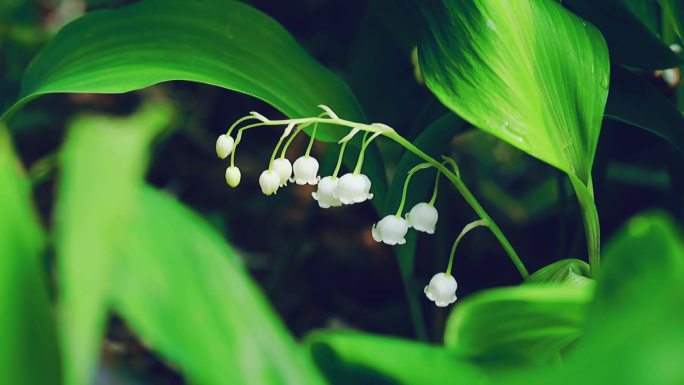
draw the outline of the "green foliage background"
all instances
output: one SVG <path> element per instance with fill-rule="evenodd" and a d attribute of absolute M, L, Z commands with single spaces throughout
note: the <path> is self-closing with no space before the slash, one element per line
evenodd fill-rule
<path fill-rule="evenodd" d="M 681 66 L 681 57 L 667 46 L 681 41 L 681 1 L 614 0 L 598 3 L 584 0 L 450 1 L 287 2 L 212 0 L 192 1 L 30 1 L 0 3 L 0 104 L 5 112 L 0 120 L 0 313 L 0 371 L 14 384 L 158 383 L 229 384 L 461 384 L 563 384 L 567 383 L 680 384 L 684 379 L 680 363 L 684 355 L 684 245 L 680 226 L 684 215 L 684 179 L 681 171 L 684 130 L 678 84 L 668 84 L 660 70 Z M 410 235 L 406 245 L 391 250 L 370 240 L 369 225 L 396 208 L 406 172 L 420 159 L 385 140 L 372 149 L 363 171 L 373 179 L 374 204 L 322 212 L 311 202 L 309 189 L 293 187 L 273 198 L 260 196 L 256 179 L 280 133 L 269 129 L 247 134 L 236 161 L 244 172 L 241 188 L 230 191 L 223 181 L 223 164 L 213 154 L 213 139 L 237 118 L 254 109 L 268 116 L 311 117 L 323 102 L 345 119 L 385 123 L 430 156 L 449 155 L 457 160 L 461 176 L 507 236 L 533 274 L 522 280 L 491 233 L 470 234 L 457 253 L 454 273 L 459 283 L 459 301 L 450 309 L 436 309 L 422 297 L 421 286 L 445 266 L 450 244 L 464 224 L 478 218 L 461 197 L 444 183 L 437 202 L 441 217 L 435 237 Z M 333 167 L 341 130 L 326 126 L 315 149 L 326 175 Z M 407 205 L 427 199 L 434 174 L 414 177 Z M 521 145 L 496 123 L 511 117 L 526 136 Z M 602 272 L 587 264 L 586 239 L 591 253 L 604 240 Z M 292 145 L 291 160 L 304 150 L 305 137 Z M 419 60 L 410 58 L 416 44 Z"/>

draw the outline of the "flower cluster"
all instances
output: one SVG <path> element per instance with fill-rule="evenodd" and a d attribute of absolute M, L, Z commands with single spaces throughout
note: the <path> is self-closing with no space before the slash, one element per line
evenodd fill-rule
<path fill-rule="evenodd" d="M 373 198 L 371 191 L 372 183 L 369 177 L 361 172 L 365 152 L 369 144 L 379 135 L 390 135 L 394 133 L 393 129 L 383 124 L 376 123 L 368 125 L 342 120 L 327 106 L 321 105 L 322 114 L 314 118 L 271 120 L 255 112 L 235 122 L 226 133 L 219 136 L 216 142 L 216 152 L 219 158 L 224 159 L 230 156 L 230 164 L 225 173 L 226 183 L 232 187 L 237 187 L 241 180 L 241 173 L 234 163 L 234 155 L 245 131 L 253 127 L 285 125 L 286 127 L 273 152 L 267 169 L 262 172 L 259 178 L 259 184 L 264 195 L 276 194 L 279 188 L 285 187 L 289 182 L 301 185 L 317 185 L 317 190 L 311 194 L 321 208 L 327 208 L 360 203 Z M 407 242 L 405 237 L 410 228 L 430 234 L 434 234 L 438 218 L 438 212 L 434 205 L 437 196 L 440 176 L 444 169 L 437 161 L 417 165 L 407 173 L 401 200 L 396 213 L 386 216 L 372 226 L 371 233 L 374 240 L 391 245 L 401 245 Z M 319 177 L 319 163 L 311 154 L 311 149 L 315 140 L 319 123 L 334 124 L 350 128 L 349 134 L 340 140 L 341 148 L 334 172 L 330 176 Z M 406 215 L 402 217 L 409 183 L 413 175 L 420 170 L 438 166 L 432 198 L 429 202 L 421 202 L 412 207 Z M 437 273 L 425 288 L 425 295 L 438 306 L 447 306 L 456 300 L 455 292 L 457 287 L 455 279 L 450 275 L 451 263 L 453 256 L 453 249 L 447 273 Z M 338 177 L 347 144 L 355 135 L 363 131 L 364 135 L 356 166 L 352 171 Z M 308 126 L 312 126 L 309 143 L 305 153 L 291 163 L 286 154 L 288 147 L 297 134 Z M 238 132 L 234 139 L 231 134 L 237 128 Z"/>

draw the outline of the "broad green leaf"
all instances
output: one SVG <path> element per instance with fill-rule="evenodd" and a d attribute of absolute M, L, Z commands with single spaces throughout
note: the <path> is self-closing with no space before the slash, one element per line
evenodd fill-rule
<path fill-rule="evenodd" d="M 521 286 L 488 290 L 468 298 L 458 305 L 449 317 L 445 334 L 445 345 L 463 356 L 494 362 L 515 362 L 546 363 L 556 359 L 561 351 L 576 340 L 581 335 L 585 322 L 587 306 L 592 297 L 593 286 L 525 285 Z"/>
<path fill-rule="evenodd" d="M 444 348 L 400 339 L 348 332 L 319 332 L 311 335 L 306 341 L 313 358 L 330 383 L 334 385 L 359 384 L 427 385 L 438 384 L 477 384 L 486 383 L 486 377 L 482 371 L 475 366 L 456 356 Z"/>
<path fill-rule="evenodd" d="M 536 284 L 544 284 L 542 283 L 557 284 L 562 283 L 572 285 L 584 285 L 590 282 L 588 278 L 590 274 L 589 265 L 584 261 L 576 259 L 565 259 L 553 263 L 544 267 L 527 277 L 525 283 Z"/>
<path fill-rule="evenodd" d="M 683 63 L 660 39 L 649 30 L 652 25 L 642 23 L 634 14 L 640 8 L 633 4 L 638 0 L 563 0 L 562 4 L 575 13 L 598 28 L 605 37 L 609 47 L 612 62 L 634 68 L 649 69 L 662 69 L 679 66 Z"/>
<path fill-rule="evenodd" d="M 396 253 L 410 308 L 416 333 L 419 339 L 425 339 L 427 335 L 422 315 L 422 311 L 418 297 L 420 291 L 414 277 L 414 268 L 417 237 L 415 232 L 408 232 L 405 244 L 394 248 Z M 453 137 L 465 129 L 465 122 L 454 114 L 448 113 L 428 126 L 413 142 L 418 147 L 431 156 L 438 159 L 447 149 Z M 407 150 L 398 163 L 387 194 L 381 215 L 387 215 L 395 213 L 400 202 L 404 184 L 408 171 L 422 161 L 421 159 Z M 419 171 L 410 181 L 404 215 L 416 203 L 431 199 L 427 196 L 432 190 L 435 177 L 435 171 Z"/>
<path fill-rule="evenodd" d="M 675 104 L 666 97 L 648 81 L 642 77 L 625 69 L 618 67 L 613 67 L 611 74 L 611 88 L 606 108 L 606 116 L 644 129 L 657 135 L 666 140 L 684 154 L 684 118 Z"/>
<path fill-rule="evenodd" d="M 657 2 L 653 0 L 622 0 L 624 7 L 630 11 L 643 25 L 647 27 L 649 31 L 657 36 L 659 32 L 659 8 Z M 622 25 L 625 29 L 625 24 L 623 21 Z"/>
<path fill-rule="evenodd" d="M 636 385 L 643 384 L 676 385 L 684 382 L 684 368 L 681 364 L 681 358 L 684 354 L 684 332 L 681 326 L 684 322 L 684 239 L 680 230 L 667 215 L 656 213 L 647 213 L 631 219 L 606 247 L 605 264 L 597 283 L 595 300 L 590 306 L 584 334 L 573 350 L 563 361 L 563 365 L 550 369 L 531 371 L 527 370 L 504 373 L 494 379 L 493 384 L 617 384 Z"/>
<path fill-rule="evenodd" d="M 189 2 L 180 0 L 146 0 L 121 9 L 92 12 L 64 27 L 33 61 L 24 75 L 19 104 L 37 96 L 50 93 L 78 92 L 95 93 L 122 93 L 170 80 L 185 80 L 209 84 L 251 95 L 265 101 L 291 117 L 312 116 L 320 114 L 319 104 L 327 104 L 342 117 L 353 119 L 361 118 L 362 114 L 352 94 L 342 81 L 310 57 L 280 24 L 254 8 L 238 1 L 224 0 L 206 0 Z M 329 140 L 338 137 L 321 129 L 320 138 Z"/>
<path fill-rule="evenodd" d="M 128 226 L 135 211 L 138 185 L 141 181 L 145 169 L 150 142 L 156 133 L 170 122 L 171 110 L 164 105 L 149 105 L 130 118 L 117 118 L 102 116 L 85 116 L 77 119 L 71 124 L 61 156 L 62 165 L 60 178 L 56 217 L 56 245 L 58 261 L 58 279 L 60 286 L 60 327 L 66 384 L 85 384 L 91 382 L 94 366 L 98 359 L 100 340 L 105 320 L 109 298 L 111 272 L 114 266 L 114 250 L 124 239 L 123 230 Z"/>
<path fill-rule="evenodd" d="M 30 100 L 41 95 L 53 93 L 122 93 L 173 80 L 183 80 L 204 83 L 251 95 L 268 103 L 290 117 L 317 116 L 321 111 L 316 105 L 327 104 L 342 118 L 363 122 L 364 117 L 358 103 L 344 82 L 309 56 L 285 29 L 273 19 L 248 5 L 233 0 L 203 0 L 199 1 L 167 0 L 145 0 L 120 9 L 92 12 L 64 27 L 33 61 L 25 73 L 19 100 L 0 120 L 5 119 Z M 363 170 L 373 179 L 375 196 L 383 199 L 386 189 L 386 180 L 381 158 L 376 148 L 372 146 Z M 318 132 L 317 139 L 329 141 L 341 138 L 348 131 L 339 127 L 326 126 Z M 345 162 L 353 166 L 355 159 L 349 158 Z"/>
<path fill-rule="evenodd" d="M 46 240 L 32 203 L 30 184 L 25 176 L 14 151 L 8 131 L 4 125 L 0 124 L 0 312 L 0 369 L 4 381 L 15 385 L 60 384 L 60 367 L 54 318 L 48 299 L 44 274 L 41 258 L 45 248 Z"/>
<path fill-rule="evenodd" d="M 236 252 L 226 244 L 221 235 L 195 214 L 167 195 L 147 187 L 139 195 L 138 209 L 117 248 L 116 277 L 112 286 L 113 310 L 121 315 L 146 344 L 177 365 L 193 384 L 323 384 L 322 380 L 306 352 L 296 345 L 244 269 Z"/>
<path fill-rule="evenodd" d="M 599 31 L 552 0 L 527 0 L 509 1 L 487 0 L 468 0 L 459 2 L 443 1 L 427 2 L 423 9 L 429 29 L 419 45 L 419 54 L 422 72 L 428 86 L 444 104 L 471 123 L 522 150 L 576 177 L 586 185 L 590 184 L 591 171 L 607 95 L 609 79 L 609 63 L 607 46 Z"/>

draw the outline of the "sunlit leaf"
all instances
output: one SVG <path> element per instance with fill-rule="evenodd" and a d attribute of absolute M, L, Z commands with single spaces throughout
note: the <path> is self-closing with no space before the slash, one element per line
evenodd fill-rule
<path fill-rule="evenodd" d="M 608 89 L 609 77 L 608 49 L 600 31 L 551 0 L 522 0 L 516 1 L 468 0 L 459 2 L 430 1 L 423 8 L 429 29 L 419 47 L 421 69 L 429 87 L 443 103 L 469 122 L 532 155 L 578 178 L 588 186 Z"/>
<path fill-rule="evenodd" d="M 150 188 L 145 188 L 140 195 L 139 208 L 127 229 L 123 240 L 117 248 L 116 276 L 111 289 L 114 311 L 120 314 L 150 347 L 179 366 L 187 377 L 197 384 L 318 384 L 323 382 L 308 356 L 294 342 L 245 271 L 235 251 L 227 245 L 222 236 L 195 214 L 171 198 Z"/>
<path fill-rule="evenodd" d="M 592 297 L 593 286 L 524 285 L 519 287 L 502 288 L 489 290 L 468 298 L 458 305 L 450 315 L 445 333 L 445 345 L 463 356 L 489 361 L 546 363 L 557 358 L 561 351 L 581 335 L 585 322 L 587 306 Z"/>
<path fill-rule="evenodd" d="M 64 373 L 67 384 L 89 384 L 98 357 L 101 334 L 106 315 L 109 298 L 111 272 L 115 265 L 113 251 L 123 240 L 123 231 L 128 225 L 135 211 L 138 187 L 146 166 L 149 145 L 153 136 L 170 122 L 171 110 L 163 105 L 150 105 L 130 118 L 115 118 L 103 116 L 89 116 L 76 119 L 71 125 L 61 157 L 62 164 L 56 215 L 56 242 L 60 291 L 60 328 L 64 360 Z"/>
<path fill-rule="evenodd" d="M 459 358 L 444 348 L 395 338 L 383 337 L 357 333 L 341 332 L 321 332 L 312 334 L 306 341 L 314 360 L 331 384 L 335 385 L 358 384 L 383 384 L 427 385 L 438 384 L 483 384 L 486 378 L 480 369 L 464 360 Z"/>
<path fill-rule="evenodd" d="M 61 384 L 56 333 L 53 314 L 49 304 L 41 259 L 46 243 L 44 234 L 32 205 L 30 184 L 17 160 L 7 129 L 0 123 L 0 315 L 0 372 L 6 382 L 18 385 L 51 384 Z"/>

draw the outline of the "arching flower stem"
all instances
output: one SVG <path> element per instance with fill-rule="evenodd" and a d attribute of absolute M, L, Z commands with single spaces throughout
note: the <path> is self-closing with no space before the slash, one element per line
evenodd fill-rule
<path fill-rule="evenodd" d="M 516 267 L 523 279 L 530 275 L 517 253 L 501 230 L 491 218 L 460 178 L 455 172 L 448 169 L 445 165 L 428 155 L 389 127 L 382 125 L 364 124 L 336 118 L 310 117 L 306 118 L 275 120 L 271 120 L 257 124 L 243 127 L 245 129 L 257 126 L 286 125 L 293 123 L 297 125 L 308 123 L 319 123 L 336 125 L 348 127 L 354 130 L 362 131 L 385 136 L 403 147 L 428 163 L 444 174 L 480 218 L 488 223 L 488 227 L 500 243 L 507 254 Z M 232 162 L 235 151 L 233 151 L 231 158 L 231 165 Z M 365 146 L 371 141 L 364 141 Z M 238 137 L 236 144 L 240 141 Z"/>
<path fill-rule="evenodd" d="M 431 164 L 426 162 L 427 163 L 422 163 L 417 165 L 410 170 L 407 174 L 403 187 L 401 200 L 397 210 L 394 216 L 401 216 L 405 205 L 408 188 L 410 180 L 417 171 L 428 168 L 433 166 Z"/>
<path fill-rule="evenodd" d="M 456 239 L 451 249 L 448 265 L 445 273 L 448 277 L 451 273 L 452 268 L 453 264 L 453 261 L 456 249 L 461 240 L 468 232 L 477 227 L 483 226 L 486 227 L 488 226 L 488 222 L 481 219 L 470 223 L 466 225 Z"/>

